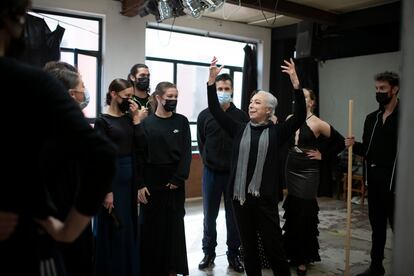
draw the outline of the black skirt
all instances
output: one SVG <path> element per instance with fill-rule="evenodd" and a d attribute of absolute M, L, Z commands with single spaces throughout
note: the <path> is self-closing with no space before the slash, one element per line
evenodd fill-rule
<path fill-rule="evenodd" d="M 319 219 L 318 218 L 319 206 L 316 198 L 319 182 L 319 162 L 308 158 L 305 153 L 298 153 L 290 150 L 288 157 L 286 167 L 286 172 L 288 195 L 283 205 L 285 211 L 284 215 L 285 223 L 283 227 L 284 234 L 283 235 L 284 245 L 287 257 L 293 265 L 307 264 L 313 262 L 320 261 L 318 237 L 319 233 L 318 228 Z"/>
<path fill-rule="evenodd" d="M 301 153 L 290 150 L 289 151 L 286 163 L 286 183 L 289 194 L 295 196 L 299 198 L 309 199 L 316 198 L 319 184 L 319 161 L 310 159 L 305 152 Z"/>
<path fill-rule="evenodd" d="M 184 207 L 185 197 L 185 191 L 184 186 L 171 190 L 166 186 L 178 167 L 175 163 L 171 165 L 146 165 L 145 170 L 145 182 L 150 193 L 147 204 L 143 204 L 143 224 L 141 228 L 142 275 L 146 276 L 151 275 L 157 276 L 168 275 L 169 271 L 184 275 L 189 275 L 188 267 L 184 224 L 184 219 L 185 211 Z"/>

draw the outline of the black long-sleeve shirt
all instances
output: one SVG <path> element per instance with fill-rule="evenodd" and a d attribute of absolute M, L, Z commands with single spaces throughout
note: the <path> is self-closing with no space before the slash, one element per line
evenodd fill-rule
<path fill-rule="evenodd" d="M 306 117 L 306 112 L 305 101 L 302 89 L 297 89 L 294 93 L 296 105 L 293 116 L 285 122 L 275 125 L 272 123 L 258 127 L 251 126 L 251 144 L 249 156 L 247 178 L 246 183 L 249 183 L 254 171 L 256 162 L 259 138 L 263 130 L 269 128 L 269 145 L 263 170 L 262 181 L 260 189 L 260 196 L 270 196 L 277 201 L 278 193 L 278 159 L 279 149 L 295 132 L 304 122 Z M 246 124 L 245 122 L 238 122 L 229 117 L 220 107 L 217 97 L 215 84 L 207 87 L 208 101 L 209 109 L 222 128 L 226 130 L 229 135 L 234 139 L 233 144 L 232 159 L 230 173 L 230 194 L 233 194 L 233 189 L 239 151 L 239 147 Z"/>
<path fill-rule="evenodd" d="M 170 180 L 170 183 L 179 186 L 183 186 L 185 181 L 188 177 L 189 173 L 191 160 L 192 156 L 191 151 L 191 136 L 188 119 L 181 114 L 173 113 L 171 117 L 165 118 L 158 117 L 154 112 L 146 118 L 138 127 L 137 131 L 141 132 L 141 139 L 140 147 L 144 147 L 143 152 L 146 164 L 155 165 L 162 165 L 178 163 L 177 169 Z M 147 185 L 144 183 L 140 183 L 140 188 Z"/>
<path fill-rule="evenodd" d="M 105 194 L 112 181 L 115 171 L 115 151 L 112 143 L 94 131 L 85 119 L 78 105 L 69 95 L 59 82 L 43 72 L 32 67 L 23 65 L 6 58 L 0 58 L 2 93 L 7 99 L 1 112 L 3 132 L 3 142 L 9 149 L 1 154 L 5 161 L 2 171 L 4 179 L 9 179 L 8 183 L 3 181 L 0 187 L 0 210 L 18 213 L 21 218 L 43 218 L 54 213 L 43 178 L 44 173 L 41 168 L 40 158 L 44 153 L 45 147 L 49 141 L 55 140 L 57 144 L 63 145 L 62 153 L 78 163 L 82 170 L 79 189 L 75 202 L 75 207 L 80 213 L 90 216 L 94 215 L 100 207 Z"/>
<path fill-rule="evenodd" d="M 197 140 L 200 154 L 202 157 L 204 165 L 213 170 L 223 172 L 228 172 L 230 168 L 230 160 L 233 141 L 225 131 L 220 126 L 214 118 L 208 108 L 205 108 L 199 115 L 197 121 Z M 232 103 L 230 103 L 230 107 L 225 110 L 226 114 L 236 121 L 245 122 L 249 121 L 247 114 L 243 111 L 239 109 Z"/>

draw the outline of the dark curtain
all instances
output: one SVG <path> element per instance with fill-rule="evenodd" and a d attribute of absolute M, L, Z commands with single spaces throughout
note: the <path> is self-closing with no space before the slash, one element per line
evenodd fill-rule
<path fill-rule="evenodd" d="M 65 29 L 59 25 L 57 27 L 53 32 L 50 30 L 46 22 L 41 18 L 27 14 L 26 17 L 26 23 L 24 33 L 26 45 L 26 48 L 24 53 L 20 60 L 24 62 L 38 67 L 42 67 L 49 61 L 55 61 L 60 60 L 60 45 Z"/>
<path fill-rule="evenodd" d="M 245 55 L 243 69 L 242 92 L 242 96 L 241 109 L 246 112 L 248 111 L 248 107 L 250 102 L 250 97 L 253 91 L 257 89 L 257 54 L 255 46 L 246 45 L 244 48 Z"/>
<path fill-rule="evenodd" d="M 271 62 L 270 79 L 270 91 L 278 100 L 278 105 L 275 112 L 279 122 L 283 122 L 288 115 L 292 113 L 292 86 L 289 78 L 286 74 L 281 72 L 280 66 L 283 64 L 283 60 L 288 59 L 293 56 L 295 40 L 291 39 L 286 39 L 282 40 L 274 40 L 272 43 Z M 288 143 L 286 143 L 280 148 L 278 159 L 278 166 L 277 170 L 278 174 L 278 184 L 280 189 L 286 188 L 285 173 L 285 162 L 287 157 L 288 147 Z M 283 194 L 279 191 L 279 201 L 283 200 Z"/>

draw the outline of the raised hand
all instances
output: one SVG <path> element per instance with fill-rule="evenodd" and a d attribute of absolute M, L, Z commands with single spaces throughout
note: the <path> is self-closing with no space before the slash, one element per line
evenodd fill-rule
<path fill-rule="evenodd" d="M 208 85 L 211 85 L 215 83 L 216 78 L 224 66 L 224 65 L 217 67 L 217 61 L 218 61 L 217 57 L 214 56 L 212 61 L 211 62 L 209 69 L 209 76 Z"/>
<path fill-rule="evenodd" d="M 282 71 L 283 72 L 289 75 L 290 79 L 292 84 L 295 89 L 299 89 L 300 85 L 298 77 L 296 71 L 294 62 L 292 58 L 290 58 L 290 62 L 286 60 L 284 60 L 284 64 L 286 65 L 281 65 Z"/>

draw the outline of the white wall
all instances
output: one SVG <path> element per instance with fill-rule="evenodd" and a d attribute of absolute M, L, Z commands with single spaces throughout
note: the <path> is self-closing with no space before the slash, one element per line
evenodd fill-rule
<path fill-rule="evenodd" d="M 153 14 L 142 18 L 139 15 L 132 18 L 127 17 L 120 14 L 121 6 L 121 2 L 110 0 L 33 0 L 33 8 L 76 14 L 98 16 L 103 18 L 103 28 L 104 32 L 103 43 L 103 94 L 112 79 L 119 77 L 125 78 L 130 68 L 134 63 L 143 62 L 145 57 L 145 30 L 147 22 L 155 22 Z M 258 85 L 267 91 L 269 83 L 271 40 L 271 31 L 270 29 L 243 24 L 228 22 L 206 18 L 195 19 L 188 16 L 183 16 L 175 19 L 175 25 L 189 29 L 187 30 L 196 29 L 221 34 L 232 37 L 243 38 L 260 42 L 258 46 L 258 68 L 259 74 Z M 164 24 L 171 24 L 173 20 L 165 20 Z"/>
<path fill-rule="evenodd" d="M 375 82 L 373 78 L 376 73 L 388 70 L 401 74 L 401 52 L 393 52 L 391 53 L 379 54 L 332 60 L 320 63 L 319 70 L 319 97 L 320 117 L 334 126 L 342 135 L 346 136 L 348 132 L 348 101 L 352 98 L 354 103 L 353 122 L 353 134 L 359 142 L 362 137 L 363 127 L 364 121 L 367 114 L 377 109 L 378 105 L 375 99 Z"/>

